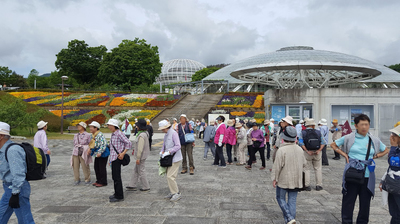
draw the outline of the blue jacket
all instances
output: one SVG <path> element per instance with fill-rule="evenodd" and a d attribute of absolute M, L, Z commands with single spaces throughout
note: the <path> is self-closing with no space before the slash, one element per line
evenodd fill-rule
<path fill-rule="evenodd" d="M 22 186 L 26 179 L 27 166 L 26 165 L 26 155 L 24 149 L 18 145 L 14 145 L 9 148 L 7 153 L 8 163 L 5 157 L 5 150 L 9 144 L 14 143 L 9 139 L 2 147 L 0 150 L 0 176 L 2 181 L 6 183 L 10 183 L 13 194 L 19 193 Z"/>
<path fill-rule="evenodd" d="M 187 133 L 191 133 L 190 126 L 189 128 L 190 124 L 187 121 L 184 129 L 185 133 L 184 133 L 182 129 L 182 125 L 181 122 L 178 126 L 178 133 L 181 145 L 182 145 L 193 144 L 191 143 L 186 143 L 185 138 L 185 134 Z"/>

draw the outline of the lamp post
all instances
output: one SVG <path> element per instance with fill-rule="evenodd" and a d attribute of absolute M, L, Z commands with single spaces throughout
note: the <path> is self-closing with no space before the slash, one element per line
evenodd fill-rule
<path fill-rule="evenodd" d="M 61 134 L 63 134 L 63 118 L 64 120 L 63 113 L 63 106 L 64 100 L 63 102 L 64 96 L 64 80 L 67 80 L 68 78 L 68 76 L 63 76 L 61 77 L 62 81 L 62 96 L 61 111 Z"/>

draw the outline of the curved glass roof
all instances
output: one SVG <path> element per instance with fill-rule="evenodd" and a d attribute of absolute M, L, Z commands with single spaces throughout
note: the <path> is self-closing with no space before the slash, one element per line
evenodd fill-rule
<path fill-rule="evenodd" d="M 274 52 L 267 53 L 255 56 L 238 61 L 217 71 L 205 78 L 205 80 L 229 80 L 230 83 L 237 84 L 250 83 L 250 81 L 242 81 L 231 76 L 231 73 L 235 71 L 254 66 L 265 64 L 283 64 L 287 63 L 292 64 L 312 63 L 325 64 L 339 63 L 348 64 L 352 64 L 356 66 L 370 68 L 379 71 L 381 75 L 371 79 L 362 82 L 400 82 L 400 73 L 377 63 L 354 56 L 341 53 L 321 50 L 315 50 L 311 47 L 301 46 L 295 46 L 293 47 L 286 47 Z"/>
<path fill-rule="evenodd" d="M 192 75 L 196 72 L 204 68 L 205 68 L 205 66 L 199 62 L 193 60 L 187 59 L 176 59 L 168 61 L 167 61 L 163 63 L 162 69 L 161 73 L 157 79 L 156 83 L 168 84 L 172 83 L 183 82 L 190 82 L 192 79 Z"/>

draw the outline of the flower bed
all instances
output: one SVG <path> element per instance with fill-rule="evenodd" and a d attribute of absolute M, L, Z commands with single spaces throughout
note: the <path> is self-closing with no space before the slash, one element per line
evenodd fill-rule
<path fill-rule="evenodd" d="M 219 107 L 237 107 L 248 108 L 252 107 L 253 108 L 261 108 L 264 106 L 263 101 L 263 95 L 258 95 L 255 93 L 228 93 L 223 96 L 216 106 Z"/>

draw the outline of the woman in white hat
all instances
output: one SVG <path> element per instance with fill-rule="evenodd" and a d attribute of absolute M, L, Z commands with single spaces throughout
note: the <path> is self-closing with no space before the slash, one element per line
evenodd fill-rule
<path fill-rule="evenodd" d="M 160 152 L 161 158 L 169 155 L 173 155 L 173 162 L 172 166 L 168 167 L 166 171 L 167 180 L 170 192 L 165 198 L 171 201 L 178 201 L 181 197 L 176 181 L 176 179 L 183 157 L 182 157 L 180 140 L 179 136 L 177 132 L 171 128 L 171 124 L 168 121 L 164 120 L 159 122 L 159 126 L 158 130 L 160 130 L 165 134 L 164 138 L 164 142 Z"/>
<path fill-rule="evenodd" d="M 107 186 L 107 170 L 106 170 L 108 158 L 110 151 L 107 145 L 107 143 L 106 139 L 103 134 L 100 130 L 100 125 L 97 121 L 93 121 L 89 126 L 91 134 L 91 137 L 89 145 L 91 152 L 87 152 L 91 154 L 90 155 L 95 157 L 94 168 L 96 176 L 96 182 L 92 184 L 94 185 L 92 186 L 100 187 Z"/>
<path fill-rule="evenodd" d="M 48 142 L 46 133 L 47 127 L 48 122 L 45 122 L 41 120 L 37 124 L 38 130 L 35 135 L 34 138 L 34 147 L 40 148 L 44 153 L 46 155 L 47 165 L 48 167 L 50 163 L 50 155 L 51 153 L 48 147 Z"/>
<path fill-rule="evenodd" d="M 89 144 L 91 136 L 90 134 L 86 132 L 86 130 L 87 124 L 84 122 L 80 122 L 77 126 L 79 132 L 75 135 L 73 140 L 74 144 L 74 148 L 72 152 L 72 159 L 71 157 L 73 170 L 74 171 L 75 185 L 79 185 L 80 183 L 80 173 L 79 168 L 81 165 L 85 178 L 85 184 L 90 184 L 90 169 L 89 165 L 92 161 L 92 159 L 88 154 L 89 148 Z"/>

